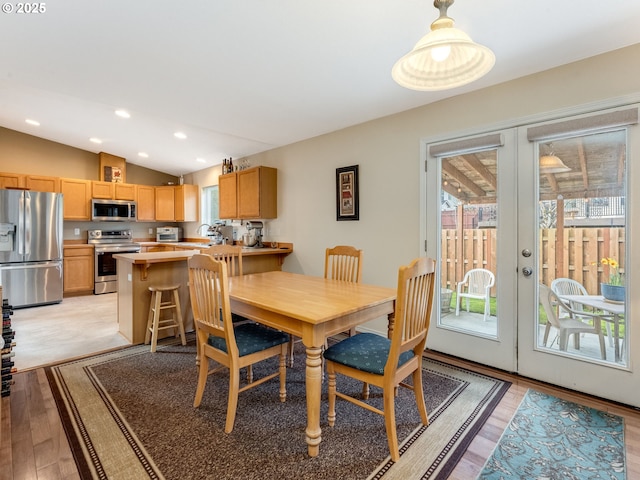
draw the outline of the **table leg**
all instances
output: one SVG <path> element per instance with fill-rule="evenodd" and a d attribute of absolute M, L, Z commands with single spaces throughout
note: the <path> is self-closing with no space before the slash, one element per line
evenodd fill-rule
<path fill-rule="evenodd" d="M 307 420 L 306 437 L 306 441 L 308 445 L 308 453 L 310 457 L 316 457 L 319 452 L 319 445 L 321 441 L 320 414 L 322 374 L 322 348 L 318 347 L 306 347 L 306 380 Z"/>

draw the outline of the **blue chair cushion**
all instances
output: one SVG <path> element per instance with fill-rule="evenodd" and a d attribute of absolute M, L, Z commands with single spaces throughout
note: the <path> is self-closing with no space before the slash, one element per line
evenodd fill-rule
<path fill-rule="evenodd" d="M 384 337 L 370 333 L 360 333 L 341 341 L 325 350 L 324 357 L 328 360 L 363 371 L 383 376 L 390 349 L 391 341 Z M 406 351 L 399 356 L 398 367 L 399 367 L 414 357 L 413 351 Z"/>
<path fill-rule="evenodd" d="M 253 323 L 248 323 L 234 327 L 234 331 L 236 342 L 240 356 L 244 356 L 250 354 L 261 351 L 274 346 L 289 342 L 289 335 L 282 332 Z M 208 341 L 209 345 L 222 351 L 227 352 L 226 339 L 210 335 Z"/>

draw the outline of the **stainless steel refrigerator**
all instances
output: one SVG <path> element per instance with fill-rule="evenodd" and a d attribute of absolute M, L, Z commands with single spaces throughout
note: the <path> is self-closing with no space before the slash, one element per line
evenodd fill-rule
<path fill-rule="evenodd" d="M 13 307 L 17 308 L 61 302 L 63 291 L 63 194 L 56 193 L 15 190 L 0 190 L 0 275 L 3 295 Z"/>

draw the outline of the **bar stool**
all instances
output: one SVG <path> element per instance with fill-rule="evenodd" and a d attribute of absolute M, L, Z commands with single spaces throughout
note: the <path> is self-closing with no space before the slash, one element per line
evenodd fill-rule
<path fill-rule="evenodd" d="M 145 344 L 151 343 L 151 352 L 155 352 L 158 338 L 158 334 L 160 330 L 174 329 L 176 339 L 180 334 L 182 345 L 186 345 L 186 341 L 178 291 L 181 285 L 171 285 L 169 286 L 150 286 L 151 295 L 151 299 L 145 338 Z M 172 310 L 170 318 L 162 318 L 162 310 Z M 172 299 L 163 301 L 162 297 L 164 292 L 172 293 Z"/>

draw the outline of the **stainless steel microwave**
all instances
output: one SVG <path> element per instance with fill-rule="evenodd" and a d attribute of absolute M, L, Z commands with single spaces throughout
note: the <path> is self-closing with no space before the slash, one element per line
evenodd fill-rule
<path fill-rule="evenodd" d="M 136 216 L 137 205 L 135 201 L 101 199 L 100 199 L 92 199 L 92 221 L 136 221 L 137 217 Z"/>

